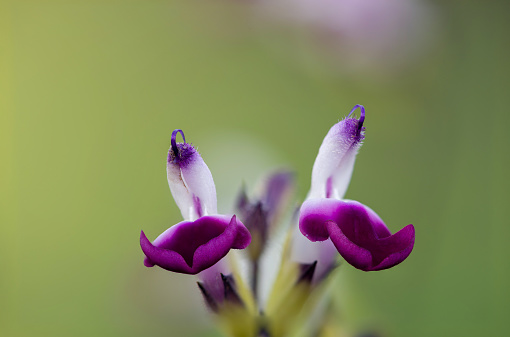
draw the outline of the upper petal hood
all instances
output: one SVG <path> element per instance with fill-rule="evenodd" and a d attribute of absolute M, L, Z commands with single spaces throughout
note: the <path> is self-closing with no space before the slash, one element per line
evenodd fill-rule
<path fill-rule="evenodd" d="M 356 155 L 362 144 L 364 137 L 364 129 L 363 124 L 365 116 L 365 108 L 361 105 L 356 105 L 345 119 L 336 124 L 330 129 L 321 146 L 313 167 L 311 187 L 309 195 L 309 198 L 332 198 L 339 199 L 343 198 L 349 184 L 352 174 Z M 349 117 L 359 107 L 362 111 L 359 119 Z"/>
<path fill-rule="evenodd" d="M 181 212 L 184 219 L 189 220 L 194 220 L 204 215 L 217 213 L 217 203 L 215 187 L 211 172 L 196 149 L 192 145 L 185 142 L 183 131 L 178 129 L 172 132 L 171 146 L 168 153 L 167 164 L 167 176 L 170 189 L 175 201 Z M 177 143 L 176 139 L 178 132 L 183 136 L 183 143 Z"/>

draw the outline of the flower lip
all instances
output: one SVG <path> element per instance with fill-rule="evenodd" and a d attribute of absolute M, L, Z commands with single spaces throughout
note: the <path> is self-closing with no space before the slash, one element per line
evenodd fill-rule
<path fill-rule="evenodd" d="M 302 233 L 311 241 L 323 241 L 330 238 L 334 245 L 345 260 L 356 268 L 366 271 L 370 271 L 386 269 L 402 262 L 411 252 L 414 246 L 415 232 L 413 225 L 408 225 L 393 235 L 377 214 L 365 205 L 355 201 L 328 199 L 309 199 L 302 205 L 299 223 L 299 227 Z"/>
<path fill-rule="evenodd" d="M 148 268 L 157 265 L 166 270 L 188 274 L 195 274 L 214 265 L 220 260 L 232 249 L 245 249 L 251 241 L 250 233 L 242 223 L 233 216 L 213 215 L 215 216 L 204 216 L 194 221 L 183 221 L 164 232 L 152 243 L 148 240 L 143 231 L 141 232 L 140 241 L 141 248 L 146 256 L 144 263 Z"/>

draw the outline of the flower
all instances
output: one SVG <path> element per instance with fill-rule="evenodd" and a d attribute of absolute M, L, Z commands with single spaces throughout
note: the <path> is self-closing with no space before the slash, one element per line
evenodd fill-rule
<path fill-rule="evenodd" d="M 217 212 L 217 202 L 215 185 L 210 171 L 198 152 L 192 145 L 185 142 L 183 130 L 177 129 L 173 131 L 171 139 L 171 147 L 169 150 L 167 160 L 167 177 L 169 186 L 173 197 L 177 205 L 180 209 L 184 219 L 195 219 L 209 213 L 213 214 Z M 177 133 L 181 133 L 183 139 L 183 143 L 176 143 Z"/>
<path fill-rule="evenodd" d="M 364 130 L 365 108 L 361 105 L 356 105 L 351 111 L 347 118 L 334 125 L 327 134 L 321 146 L 313 168 L 311 189 L 307 199 L 301 206 L 299 221 L 299 230 L 307 239 L 313 242 L 320 242 L 327 241 L 327 244 L 319 247 L 323 256 L 331 258 L 330 253 L 331 249 L 325 246 L 331 242 L 343 258 L 356 268 L 366 271 L 372 271 L 386 269 L 394 266 L 406 259 L 413 249 L 415 237 L 414 225 L 408 225 L 398 232 L 392 235 L 384 223 L 376 213 L 368 207 L 356 201 L 342 199 L 347 189 L 353 170 L 356 155 L 364 138 Z M 358 107 L 361 111 L 360 118 L 349 118 Z"/>
<path fill-rule="evenodd" d="M 413 225 L 408 225 L 393 235 L 381 219 L 373 210 L 357 201 L 343 199 L 351 179 L 356 157 L 364 139 L 365 107 L 357 104 L 346 118 L 331 127 L 320 148 L 312 170 L 311 188 L 306 199 L 299 209 L 299 225 L 290 228 L 284 223 L 295 222 L 295 213 L 285 215 L 291 203 L 295 180 L 291 172 L 284 170 L 277 171 L 263 179 L 249 199 L 244 187 L 236 200 L 237 215 L 218 214 L 215 184 L 209 169 L 196 149 L 185 140 L 182 130 L 173 130 L 167 161 L 167 176 L 170 189 L 184 220 L 166 230 L 152 242 L 141 231 L 140 244 L 145 257 L 144 264 L 148 267 L 158 266 L 169 271 L 187 274 L 197 274 L 197 285 L 206 306 L 216 317 L 226 336 L 287 336 L 297 331 L 320 335 L 330 312 L 329 300 L 330 282 L 333 278 L 328 276 L 337 266 L 338 253 L 355 268 L 367 271 L 387 269 L 400 263 L 409 256 L 414 246 L 415 234 Z M 243 253 L 229 256 L 233 263 L 229 264 L 225 258 L 231 249 L 246 249 Z M 361 113 L 359 118 L 352 116 L 359 107 Z M 183 143 L 175 141 L 180 132 Z"/>
<path fill-rule="evenodd" d="M 318 198 L 323 199 L 329 198 L 342 199 L 344 196 L 350 182 L 357 153 L 364 139 L 364 129 L 365 110 L 363 106 L 357 104 L 345 119 L 332 126 L 323 141 L 313 166 L 311 185 L 307 200 Z M 317 261 L 314 282 L 319 281 L 325 277 L 336 267 L 337 251 L 331 240 L 327 239 L 320 242 L 313 242 L 303 235 L 297 226 L 293 237 L 292 256 L 293 260 L 302 264 L 309 265 Z M 358 107 L 361 111 L 360 119 L 350 117 Z"/>
<path fill-rule="evenodd" d="M 167 270 L 187 274 L 196 274 L 211 267 L 227 255 L 230 249 L 245 249 L 251 241 L 251 235 L 241 221 L 237 220 L 236 216 L 217 215 L 217 205 L 215 185 L 210 170 L 194 147 L 186 142 L 182 130 L 173 130 L 167 163 L 167 174 L 170 190 L 185 220 L 166 230 L 151 243 L 142 230 L 140 238 L 140 243 L 142 250 L 146 256 L 144 263 L 148 268 L 157 265 Z M 176 143 L 176 137 L 179 132 L 183 138 L 183 143 Z"/>

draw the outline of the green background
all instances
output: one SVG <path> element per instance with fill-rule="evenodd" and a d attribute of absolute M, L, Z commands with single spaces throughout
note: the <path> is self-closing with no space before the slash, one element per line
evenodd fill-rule
<path fill-rule="evenodd" d="M 182 127 L 188 140 L 197 145 L 215 177 L 221 210 L 225 211 L 243 180 L 252 187 L 254 179 L 283 164 L 297 170 L 300 200 L 307 192 L 313 160 L 326 131 L 356 104 L 366 105 L 366 142 L 359 155 L 347 197 L 372 206 L 394 232 L 410 222 L 416 226 L 416 246 L 406 262 L 388 271 L 364 273 L 344 264 L 336 295 L 342 304 L 343 321 L 354 329 L 381 328 L 387 336 L 500 336 L 508 331 L 507 317 L 510 311 L 509 144 L 509 2 L 448 1 L 436 3 L 438 28 L 428 54 L 405 71 L 383 75 L 326 76 L 323 72 L 306 71 L 267 45 L 280 43 L 277 36 L 267 43 L 267 31 L 255 32 L 243 9 L 231 9 L 226 2 L 174 0 L 170 1 L 16 1 L 0 3 L 0 335 L 5 336 L 214 336 L 192 277 L 144 268 L 137 237 L 143 228 L 151 239 L 181 218 L 166 184 L 165 163 L 171 130 Z"/>

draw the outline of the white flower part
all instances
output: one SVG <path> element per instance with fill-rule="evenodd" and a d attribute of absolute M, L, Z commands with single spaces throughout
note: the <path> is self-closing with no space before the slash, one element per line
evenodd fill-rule
<path fill-rule="evenodd" d="M 311 186 L 309 194 L 307 199 L 314 198 L 327 198 L 342 199 L 349 185 L 353 170 L 356 156 L 364 138 L 364 130 L 363 126 L 364 116 L 364 107 L 356 104 L 351 113 L 360 106 L 361 110 L 361 116 L 359 120 L 355 118 L 346 118 L 333 126 L 325 137 L 313 166 Z"/>
<path fill-rule="evenodd" d="M 319 278 L 330 268 L 334 265 L 338 255 L 337 250 L 330 239 L 319 242 L 313 242 L 307 239 L 300 231 L 298 226 L 295 226 L 292 236 L 291 260 L 302 264 L 311 264 L 317 261 L 317 265 L 315 270 L 313 279 L 315 280 Z"/>
<path fill-rule="evenodd" d="M 192 145 L 185 142 L 182 130 L 175 130 L 172 134 L 172 144 L 169 150 L 167 162 L 167 176 L 170 189 L 176 203 L 179 208 L 184 219 L 190 221 L 195 220 L 202 216 L 206 215 L 217 214 L 217 199 L 215 186 L 212 175 L 208 167 L 198 152 Z M 176 137 L 179 132 L 183 135 L 184 143 L 176 143 Z"/>

